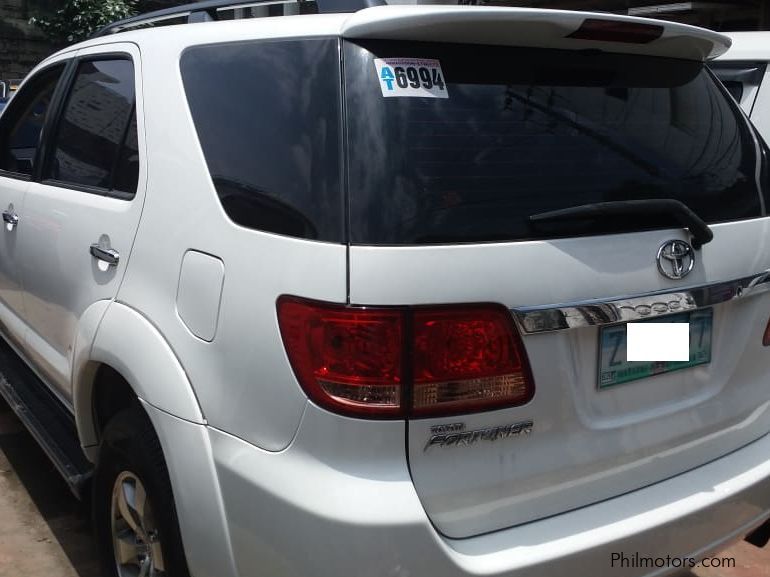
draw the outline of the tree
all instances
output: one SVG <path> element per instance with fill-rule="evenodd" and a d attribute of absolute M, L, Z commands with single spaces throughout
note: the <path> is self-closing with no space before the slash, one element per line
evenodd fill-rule
<path fill-rule="evenodd" d="M 86 38 L 100 28 L 114 21 L 128 17 L 136 13 L 136 0 L 64 0 L 64 5 L 50 17 L 34 17 L 30 19 L 31 23 L 37 26 L 53 41 L 58 44 L 65 44 L 77 42 Z"/>

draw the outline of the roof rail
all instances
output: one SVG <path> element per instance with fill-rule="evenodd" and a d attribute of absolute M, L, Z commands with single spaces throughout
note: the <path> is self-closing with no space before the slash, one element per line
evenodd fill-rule
<path fill-rule="evenodd" d="M 192 3 L 142 14 L 111 23 L 95 32 L 90 38 L 95 38 L 133 29 L 157 25 L 203 22 L 221 20 L 221 12 L 235 10 L 239 8 L 266 8 L 289 5 L 298 6 L 298 13 L 340 13 L 355 12 L 362 9 L 386 4 L 385 0 L 204 0 Z M 166 22 L 184 19 L 184 22 Z M 276 15 L 274 12 L 267 15 Z"/>

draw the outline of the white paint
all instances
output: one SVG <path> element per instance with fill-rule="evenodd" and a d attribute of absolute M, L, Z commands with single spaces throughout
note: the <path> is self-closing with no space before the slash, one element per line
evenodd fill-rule
<path fill-rule="evenodd" d="M 595 49 L 609 52 L 680 58 L 703 61 L 715 58 L 725 53 L 730 46 L 730 39 L 722 34 L 683 24 L 613 14 L 509 7 L 421 5 L 417 6 L 380 6 L 358 11 L 348 16 L 341 29 L 341 36 L 348 38 L 460 43 L 574 50 Z M 589 18 L 610 22 L 654 25 L 662 28 L 661 37 L 645 43 L 615 42 L 575 38 L 571 36 Z"/>
<path fill-rule="evenodd" d="M 218 322 L 221 297 L 224 280 L 224 263 L 219 259 L 197 251 L 187 251 L 183 258 L 176 301 L 177 311 L 182 321 L 192 334 L 205 341 L 209 342 L 214 339 Z"/>

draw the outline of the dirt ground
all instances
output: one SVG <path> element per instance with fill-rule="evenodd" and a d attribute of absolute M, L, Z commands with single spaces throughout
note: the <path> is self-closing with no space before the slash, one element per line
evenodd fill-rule
<path fill-rule="evenodd" d="M 95 544 L 91 533 L 89 507 L 74 497 L 40 448 L 15 417 L 4 402 L 0 399 L 0 577 L 100 577 Z M 770 545 L 761 550 L 742 542 L 718 555 L 735 559 L 735 567 L 723 568 L 701 568 L 680 577 L 770 577 Z"/>
<path fill-rule="evenodd" d="M 0 577 L 101 577 L 90 530 L 90 513 L 87 507 L 74 498 L 66 485 L 37 444 L 18 421 L 4 402 L 0 400 Z"/>

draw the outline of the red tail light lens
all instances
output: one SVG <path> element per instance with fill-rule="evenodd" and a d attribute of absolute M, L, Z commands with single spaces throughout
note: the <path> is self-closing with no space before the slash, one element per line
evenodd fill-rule
<path fill-rule="evenodd" d="M 287 297 L 278 300 L 278 319 L 285 347 L 296 376 L 310 398 L 332 411 L 355 415 L 399 415 L 401 410 L 402 358 L 403 341 L 402 332 L 402 312 L 394 309 L 366 309 L 324 304 Z"/>
<path fill-rule="evenodd" d="M 309 397 L 318 404 L 332 411 L 352 416 L 373 417 L 396 417 L 458 414 L 524 404 L 533 397 L 534 387 L 525 352 L 509 312 L 500 305 L 469 305 L 410 309 L 399 308 L 348 307 L 282 296 L 278 302 L 278 321 L 286 350 L 296 376 Z"/>
<path fill-rule="evenodd" d="M 616 21 L 590 18 L 585 20 L 579 28 L 568 36 L 569 38 L 600 41 L 642 44 L 649 43 L 661 37 L 664 31 L 663 26 L 643 23 Z"/>
<path fill-rule="evenodd" d="M 762 343 L 764 347 L 770 346 L 770 320 L 768 320 L 763 336 Z"/>
<path fill-rule="evenodd" d="M 415 415 L 438 413 L 472 412 L 496 407 L 522 405 L 530 400 L 534 390 L 523 347 L 512 323 L 510 314 L 505 308 L 492 305 L 481 305 L 455 308 L 417 310 L 414 314 L 414 348 L 412 409 Z"/>

